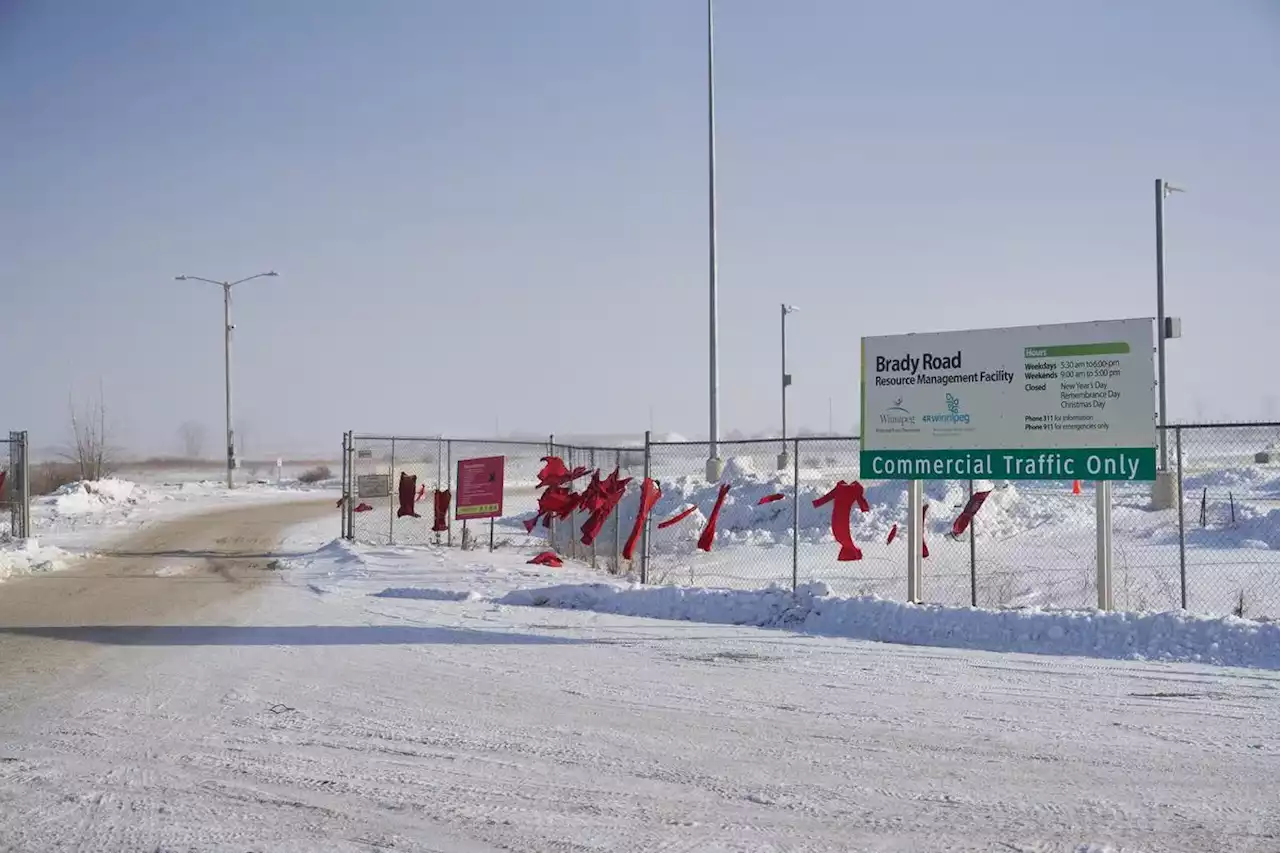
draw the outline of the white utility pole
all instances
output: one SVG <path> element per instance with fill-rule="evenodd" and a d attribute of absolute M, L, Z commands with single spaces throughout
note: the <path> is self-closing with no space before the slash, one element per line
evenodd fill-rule
<path fill-rule="evenodd" d="M 231 321 L 231 292 L 233 287 L 251 280 L 264 277 L 274 277 L 278 275 L 275 271 L 269 271 L 235 281 L 219 281 L 198 276 L 180 275 L 175 278 L 180 281 L 199 281 L 221 286 L 224 294 L 224 360 L 225 392 L 227 489 L 234 489 L 234 473 L 236 462 L 233 423 L 231 353 L 232 335 L 234 327 Z"/>
<path fill-rule="evenodd" d="M 787 371 L 786 322 L 789 314 L 799 310 L 797 306 L 782 303 L 781 308 L 781 428 L 782 445 L 778 460 L 778 470 L 785 471 L 792 465 L 786 442 L 787 432 L 787 390 L 792 382 L 792 377 Z"/>
<path fill-rule="evenodd" d="M 718 353 L 718 294 L 716 212 L 715 153 L 714 71 L 713 0 L 707 0 L 707 57 L 709 206 L 708 210 L 709 266 L 709 454 L 706 467 L 707 482 L 719 482 L 723 472 L 723 463 L 719 456 L 719 376 Z"/>

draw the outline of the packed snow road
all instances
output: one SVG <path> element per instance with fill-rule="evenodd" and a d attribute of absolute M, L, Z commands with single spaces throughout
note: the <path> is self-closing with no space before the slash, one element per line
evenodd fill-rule
<path fill-rule="evenodd" d="M 36 643 L 67 661 L 52 679 L 0 683 L 0 850 L 768 851 L 1077 851 L 1274 851 L 1280 848 L 1280 815 L 1273 784 L 1280 775 L 1280 673 L 894 646 L 763 630 L 501 605 L 492 600 L 502 591 L 587 574 L 571 568 L 553 575 L 524 565 L 522 556 L 385 549 L 362 561 L 330 548 L 220 597 L 189 589 L 190 607 L 120 610 L 109 620 L 87 605 L 67 610 L 36 595 L 2 610 L 4 644 Z M 189 521 L 190 543 L 167 539 L 165 550 L 217 552 L 224 517 Z M 258 509 L 263 532 L 221 547 L 267 555 L 271 512 L 305 518 L 303 508 Z M 282 549 L 304 551 L 305 535 Z"/>
<path fill-rule="evenodd" d="M 30 575 L 8 581 L 0 589 L 0 657 L 0 713 L 8 713 L 12 703 L 63 676 L 62 668 L 84 663 L 85 652 L 93 647 L 71 645 L 41 634 L 14 632 L 24 626 L 67 627 L 70 631 L 97 624 L 158 624 L 186 617 L 252 589 L 273 577 L 267 564 L 289 527 L 316 517 L 333 506 L 328 499 L 249 506 L 203 513 L 152 524 L 69 570 Z"/>

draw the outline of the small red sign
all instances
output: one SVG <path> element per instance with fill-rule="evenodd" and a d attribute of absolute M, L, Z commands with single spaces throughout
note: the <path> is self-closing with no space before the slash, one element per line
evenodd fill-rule
<path fill-rule="evenodd" d="M 454 515 L 457 520 L 481 519 L 502 516 L 503 506 L 505 457 L 496 456 L 461 460 L 457 464 L 457 489 Z"/>

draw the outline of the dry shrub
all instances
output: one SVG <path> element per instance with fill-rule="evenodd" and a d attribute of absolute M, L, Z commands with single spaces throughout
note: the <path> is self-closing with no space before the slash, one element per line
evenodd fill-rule
<path fill-rule="evenodd" d="M 320 465 L 303 472 L 298 478 L 299 482 L 306 484 L 313 484 L 333 478 L 330 468 L 324 465 Z"/>
<path fill-rule="evenodd" d="M 32 465 L 29 474 L 30 495 L 37 496 L 50 495 L 63 486 L 77 482 L 81 479 L 79 464 L 72 462 L 48 461 Z"/>

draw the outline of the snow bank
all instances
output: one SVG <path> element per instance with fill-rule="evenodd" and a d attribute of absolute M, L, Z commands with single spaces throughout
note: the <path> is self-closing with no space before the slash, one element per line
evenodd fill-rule
<path fill-rule="evenodd" d="M 778 587 L 759 591 L 671 587 L 617 586 L 597 582 L 513 591 L 497 601 L 501 604 L 583 610 L 629 616 L 786 629 L 872 641 L 996 651 L 1127 659 L 1212 663 L 1217 665 L 1280 669 L 1280 623 L 1196 616 L 1180 612 L 1146 613 L 1040 610 L 993 610 L 904 604 L 874 597 L 840 598 L 831 596 L 825 583 L 811 583 L 793 593 Z"/>
<path fill-rule="evenodd" d="M 1280 495 L 1280 473 L 1275 466 L 1254 465 L 1246 467 L 1225 467 L 1217 468 L 1201 473 L 1184 476 L 1183 491 L 1188 500 L 1195 498 L 1197 493 L 1206 488 L 1214 492 L 1233 490 L 1241 496 L 1255 495 L 1270 496 Z"/>
<path fill-rule="evenodd" d="M 131 481 L 115 479 L 105 479 L 94 481 L 80 481 L 60 487 L 52 496 L 52 507 L 57 514 L 67 516 L 92 514 L 110 511 L 122 506 L 140 503 L 149 500 L 151 496 L 147 489 Z"/>
<path fill-rule="evenodd" d="M 41 546 L 36 539 L 28 539 L 23 542 L 6 547 L 0 547 L 0 581 L 12 576 L 41 572 L 56 571 L 66 568 L 75 557 L 62 549 L 50 546 Z"/>

